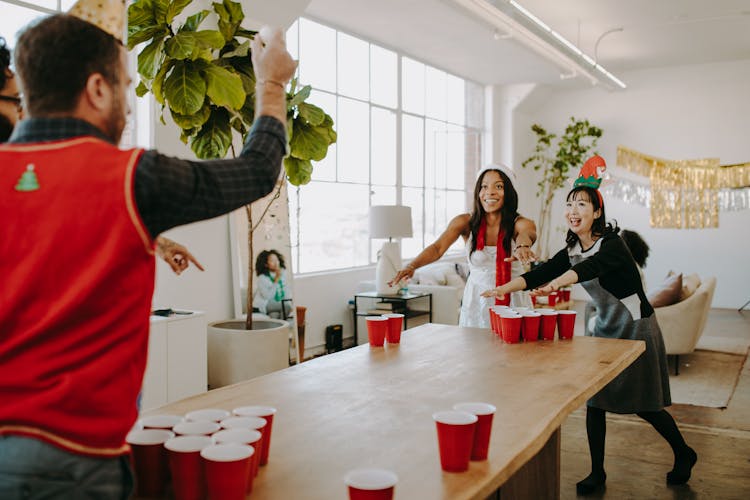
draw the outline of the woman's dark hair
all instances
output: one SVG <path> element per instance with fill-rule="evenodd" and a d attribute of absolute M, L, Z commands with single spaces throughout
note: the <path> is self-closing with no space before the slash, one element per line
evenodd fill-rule
<path fill-rule="evenodd" d="M 600 237 L 610 232 L 618 233 L 619 229 L 616 224 L 606 223 L 605 209 L 602 201 L 601 201 L 597 190 L 591 187 L 585 186 L 577 186 L 572 189 L 566 197 L 566 201 L 571 201 L 576 199 L 579 192 L 583 192 L 592 204 L 594 213 L 601 208 L 601 213 L 599 217 L 594 220 L 592 224 L 592 236 Z M 566 236 L 566 241 L 568 248 L 572 248 L 579 240 L 577 235 L 569 229 Z"/>
<path fill-rule="evenodd" d="M 11 54 L 6 43 L 6 40 L 2 37 L 0 37 L 0 89 L 5 88 L 8 78 L 12 77 L 12 72 L 11 74 L 9 69 L 11 58 Z"/>
<path fill-rule="evenodd" d="M 68 112 L 74 109 L 90 75 L 100 73 L 111 86 L 119 82 L 120 54 L 121 45 L 115 38 L 92 24 L 70 15 L 58 14 L 43 18 L 23 31 L 14 50 L 15 65 L 24 91 L 26 106 L 31 116 L 60 112 Z"/>
<path fill-rule="evenodd" d="M 6 116 L 0 114 L 0 143 L 7 142 L 14 128 L 13 124 L 10 121 Z"/>
<path fill-rule="evenodd" d="M 628 230 L 622 230 L 621 236 L 638 266 L 642 268 L 646 267 L 646 262 L 649 255 L 649 246 L 637 232 Z"/>
<path fill-rule="evenodd" d="M 279 261 L 280 268 L 286 269 L 284 259 L 282 255 L 277 250 L 271 249 L 273 250 L 267 250 L 261 251 L 258 255 L 256 259 L 256 266 L 255 264 L 256 275 L 260 276 L 266 274 L 270 272 L 268 266 L 268 257 L 272 254 L 276 255 Z"/>
<path fill-rule="evenodd" d="M 515 221 L 518 216 L 518 195 L 509 177 L 503 171 L 496 169 L 488 169 L 478 178 L 475 185 L 473 201 L 473 208 L 470 219 L 469 224 L 471 232 L 471 247 L 470 254 L 476 250 L 476 240 L 481 221 L 485 213 L 484 209 L 479 198 L 483 179 L 487 173 L 493 171 L 499 174 L 503 183 L 504 196 L 503 199 L 503 204 L 500 211 L 501 217 L 501 226 L 504 232 L 504 236 L 502 245 L 507 255 L 510 255 L 511 249 L 511 242 L 513 238 Z"/>

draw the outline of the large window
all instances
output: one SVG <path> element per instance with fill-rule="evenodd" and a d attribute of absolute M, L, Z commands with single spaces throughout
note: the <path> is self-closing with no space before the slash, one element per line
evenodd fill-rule
<path fill-rule="evenodd" d="M 324 108 L 335 119 L 338 141 L 330 150 L 327 159 L 315 164 L 311 183 L 290 194 L 294 270 L 303 273 L 364 266 L 375 262 L 382 241 L 368 239 L 368 206 L 382 204 L 400 204 L 412 207 L 414 237 L 402 240 L 402 256 L 413 257 L 442 233 L 452 217 L 466 211 L 472 185 L 470 180 L 478 169 L 481 153 L 483 90 L 480 86 L 383 47 L 301 17 L 287 32 L 287 43 L 293 56 L 299 58 L 299 82 L 313 86 L 310 101 Z M 453 248 L 458 250 L 462 244 L 460 240 Z"/>
<path fill-rule="evenodd" d="M 66 12 L 74 5 L 77 0 L 0 0 L 0 36 L 4 37 L 12 51 L 16 43 L 18 34 L 30 23 L 40 17 L 58 12 Z M 120 145 L 124 147 L 138 146 L 147 147 L 151 146 L 150 132 L 151 128 L 150 124 L 151 108 L 150 99 L 137 99 L 133 88 L 131 88 L 128 96 L 131 113 L 128 117 Z M 130 52 L 130 69 L 131 77 L 136 80 L 135 52 Z"/>

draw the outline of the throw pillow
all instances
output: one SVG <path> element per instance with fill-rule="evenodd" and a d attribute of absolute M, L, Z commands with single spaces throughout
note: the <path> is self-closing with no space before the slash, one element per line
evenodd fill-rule
<path fill-rule="evenodd" d="M 463 288 L 465 286 L 465 282 L 458 274 L 454 273 L 446 273 L 445 277 L 446 279 L 446 285 L 459 288 Z"/>
<path fill-rule="evenodd" d="M 647 297 L 649 301 L 654 308 L 668 306 L 679 302 L 683 284 L 682 281 L 682 274 L 671 274 L 673 275 L 668 275 L 660 286 L 654 290 L 648 293 Z"/>
<path fill-rule="evenodd" d="M 691 274 L 689 275 L 683 276 L 683 284 L 680 297 L 680 301 L 684 300 L 694 294 L 697 289 L 701 283 L 700 277 L 696 274 Z"/>

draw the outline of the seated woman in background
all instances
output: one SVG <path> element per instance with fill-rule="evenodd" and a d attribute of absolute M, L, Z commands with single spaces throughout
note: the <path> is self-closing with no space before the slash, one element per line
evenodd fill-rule
<path fill-rule="evenodd" d="M 284 302 L 285 298 L 290 300 L 291 296 L 287 288 L 286 269 L 283 256 L 275 249 L 261 251 L 256 258 L 255 272 L 258 277 L 255 294 L 253 300 L 253 310 L 274 317 L 289 317 L 291 313 L 291 302 Z"/>

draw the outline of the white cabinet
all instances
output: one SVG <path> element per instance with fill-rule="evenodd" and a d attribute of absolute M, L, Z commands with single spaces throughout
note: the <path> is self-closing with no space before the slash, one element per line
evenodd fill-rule
<path fill-rule="evenodd" d="M 204 312 L 192 312 L 188 314 L 181 314 L 168 317 L 151 316 L 149 339 L 149 349 L 146 370 L 144 377 L 141 401 L 141 411 L 147 410 L 184 398 L 207 391 L 207 354 L 206 321 Z"/>

